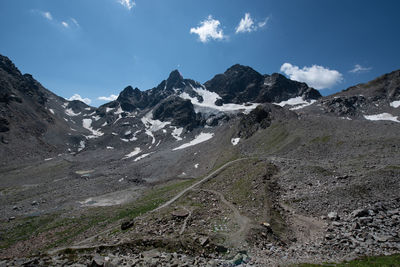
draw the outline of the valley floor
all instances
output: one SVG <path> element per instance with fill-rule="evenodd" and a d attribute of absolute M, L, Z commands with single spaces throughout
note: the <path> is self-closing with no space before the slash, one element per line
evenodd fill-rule
<path fill-rule="evenodd" d="M 66 156 L 36 164 L 9 166 L 0 170 L 2 177 L 0 196 L 1 200 L 0 266 L 27 265 L 122 266 L 233 266 L 241 264 L 251 266 L 271 266 L 307 263 L 337 262 L 373 255 L 394 255 L 400 252 L 400 148 L 399 125 L 394 122 L 349 121 L 327 116 L 323 120 L 316 116 L 303 115 L 300 119 L 293 119 L 286 122 L 277 122 L 233 146 L 227 136 L 217 135 L 204 145 L 203 162 L 209 161 L 212 166 L 197 173 L 188 173 L 187 177 L 159 180 L 134 179 L 128 167 L 116 161 L 104 164 L 86 159 L 83 164 L 78 157 Z M 386 259 L 400 265 L 398 255 Z M 227 127 L 236 127 L 233 120 Z M 357 131 L 362 124 L 363 132 Z"/>

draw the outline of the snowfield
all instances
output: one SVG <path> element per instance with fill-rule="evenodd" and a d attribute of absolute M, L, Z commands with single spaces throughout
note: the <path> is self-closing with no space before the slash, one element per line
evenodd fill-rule
<path fill-rule="evenodd" d="M 152 144 L 155 144 L 156 140 L 153 133 L 162 129 L 166 126 L 172 123 L 170 122 L 163 122 L 159 120 L 153 120 L 153 112 L 151 111 L 141 118 L 142 123 L 145 125 L 146 129 L 145 133 L 152 138 Z"/>
<path fill-rule="evenodd" d="M 180 94 L 180 98 L 190 100 L 194 106 L 196 113 L 215 114 L 219 112 L 234 112 L 241 111 L 247 114 L 258 106 L 255 102 L 247 106 L 243 105 L 235 104 L 224 104 L 221 106 L 214 105 L 216 101 L 221 98 L 217 93 L 209 91 L 203 88 L 194 88 L 192 87 L 194 91 L 198 94 L 203 97 L 203 102 L 199 102 L 199 100 L 195 97 L 191 97 L 188 93 L 184 92 Z"/>
<path fill-rule="evenodd" d="M 90 138 L 97 138 L 103 135 L 105 133 L 102 133 L 102 132 L 98 130 L 94 130 L 91 126 L 92 122 L 92 119 L 83 119 L 82 122 L 84 128 L 92 132 L 93 135 L 87 137 Z"/>
<path fill-rule="evenodd" d="M 289 109 L 291 110 L 297 110 L 308 106 L 316 102 L 316 100 L 309 100 L 311 101 L 302 100 L 304 99 L 300 96 L 293 98 L 277 103 L 272 103 L 274 104 L 283 107 L 287 105 L 292 106 L 296 106 L 291 108 Z"/>
<path fill-rule="evenodd" d="M 388 113 L 381 113 L 383 114 L 369 115 L 364 115 L 364 118 L 368 120 L 375 121 L 385 120 L 389 121 L 400 122 L 398 119 L 398 117 L 396 117 Z"/>
<path fill-rule="evenodd" d="M 193 139 L 193 140 L 178 147 L 173 149 L 173 151 L 187 148 L 188 147 L 196 145 L 206 141 L 210 139 L 214 136 L 214 133 L 200 133 L 200 134 Z"/>

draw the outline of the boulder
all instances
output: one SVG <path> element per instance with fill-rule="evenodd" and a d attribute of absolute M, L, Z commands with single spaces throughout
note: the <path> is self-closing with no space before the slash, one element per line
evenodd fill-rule
<path fill-rule="evenodd" d="M 130 228 L 134 225 L 134 222 L 132 221 L 126 221 L 122 223 L 121 226 L 121 230 L 126 230 Z"/>
<path fill-rule="evenodd" d="M 340 219 L 337 212 L 329 212 L 327 216 L 329 218 L 327 219 L 334 220 L 338 220 Z"/>

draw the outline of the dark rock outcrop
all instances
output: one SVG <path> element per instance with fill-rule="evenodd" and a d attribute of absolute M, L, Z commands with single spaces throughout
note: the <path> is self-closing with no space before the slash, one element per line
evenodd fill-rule
<path fill-rule="evenodd" d="M 181 127 L 187 127 L 191 129 L 199 124 L 198 123 L 194 109 L 193 105 L 190 100 L 185 100 L 179 97 L 175 96 L 170 96 L 159 104 L 155 108 L 153 112 L 153 118 L 158 120 L 165 121 L 171 121 L 173 125 Z"/>
<path fill-rule="evenodd" d="M 261 75 L 250 67 L 239 65 L 234 65 L 223 74 L 219 74 L 209 81 L 204 84 L 207 90 L 218 93 L 222 98 L 224 103 L 244 103 L 248 102 L 265 103 L 280 102 L 294 97 L 301 96 L 306 100 L 313 99 L 317 99 L 321 97 L 320 93 L 316 90 L 307 86 L 306 84 L 291 80 L 280 74 L 276 73 L 269 75 Z"/>
<path fill-rule="evenodd" d="M 291 118 L 295 118 L 297 117 L 296 113 L 276 105 L 272 104 L 264 104 L 259 106 L 247 115 L 242 117 L 240 121 L 238 129 L 239 129 L 238 133 L 238 137 L 247 138 L 251 137 L 254 133 L 260 129 L 265 129 L 271 125 L 272 121 L 277 120 L 277 121 L 282 120 L 286 120 Z"/>
<path fill-rule="evenodd" d="M 117 102 L 119 102 L 121 106 L 121 107 L 124 111 L 131 112 L 135 110 L 136 109 L 142 109 L 147 107 L 149 103 L 147 94 L 146 93 L 141 91 L 137 88 L 133 89 L 130 85 L 121 92 L 117 99 Z"/>

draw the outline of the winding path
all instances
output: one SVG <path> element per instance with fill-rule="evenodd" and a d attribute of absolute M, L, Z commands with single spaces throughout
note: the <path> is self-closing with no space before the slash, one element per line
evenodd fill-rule
<path fill-rule="evenodd" d="M 241 158 L 229 162 L 225 164 L 210 174 L 199 181 L 190 186 L 186 188 L 171 199 L 155 209 L 151 211 L 150 212 L 150 213 L 155 212 L 166 207 L 170 205 L 189 191 L 193 189 L 197 186 L 207 181 L 224 169 L 229 166 L 237 162 L 247 160 L 252 158 Z"/>
<path fill-rule="evenodd" d="M 233 212 L 234 217 L 235 219 L 238 223 L 240 227 L 238 231 L 231 234 L 230 237 L 232 242 L 238 244 L 238 245 L 243 244 L 241 243 L 245 241 L 245 238 L 251 226 L 251 220 L 247 217 L 241 214 L 239 210 L 233 204 L 226 200 L 226 199 L 223 194 L 215 190 L 201 189 L 201 191 L 204 191 L 212 193 L 218 195 L 223 203 L 230 208 Z"/>

